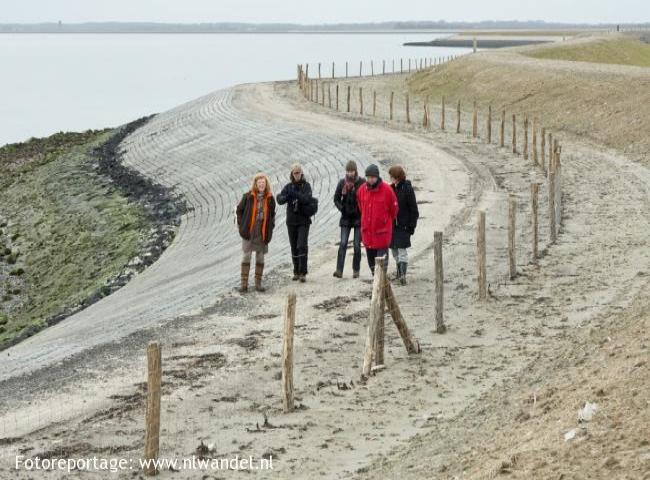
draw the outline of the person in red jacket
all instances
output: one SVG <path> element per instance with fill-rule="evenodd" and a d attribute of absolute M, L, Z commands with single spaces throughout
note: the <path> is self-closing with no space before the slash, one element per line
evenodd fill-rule
<path fill-rule="evenodd" d="M 398 204 L 396 196 L 392 188 L 381 179 L 378 167 L 372 163 L 365 171 L 366 183 L 360 187 L 357 196 L 357 200 L 361 214 L 361 240 L 364 245 L 369 266 L 374 277 L 376 257 L 384 257 L 386 269 L 388 265 L 388 250 L 392 240 L 393 222 L 398 212 Z"/>

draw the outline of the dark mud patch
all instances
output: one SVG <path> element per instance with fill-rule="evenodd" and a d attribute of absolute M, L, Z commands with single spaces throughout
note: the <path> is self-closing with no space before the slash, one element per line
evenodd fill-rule
<path fill-rule="evenodd" d="M 343 296 L 339 296 L 331 299 L 326 300 L 318 304 L 313 305 L 313 308 L 326 311 L 327 312 L 341 308 L 342 308 L 350 304 L 354 300 L 350 297 Z"/>
<path fill-rule="evenodd" d="M 163 369 L 163 378 L 167 376 L 177 380 L 192 382 L 205 376 L 207 370 L 211 371 L 225 366 L 227 362 L 225 356 L 218 352 L 199 355 L 179 355 L 170 357 L 168 360 L 176 362 L 175 368 L 167 370 Z"/>
<path fill-rule="evenodd" d="M 368 311 L 361 311 L 350 314 L 338 315 L 335 320 L 347 323 L 361 323 L 368 319 L 369 313 Z"/>

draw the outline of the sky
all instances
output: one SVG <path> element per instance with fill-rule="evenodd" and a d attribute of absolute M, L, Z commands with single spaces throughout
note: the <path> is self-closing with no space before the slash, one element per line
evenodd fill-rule
<path fill-rule="evenodd" d="M 302 0 L 53 0 L 0 0 L 0 23 L 30 23 L 62 21 L 66 23 L 76 23 L 89 21 L 147 21 L 171 23 L 230 22 L 268 23 L 273 22 L 305 23 L 309 24 L 388 21 L 393 20 L 435 20 L 458 21 L 503 20 L 541 20 L 555 22 L 596 23 L 634 23 L 650 21 L 650 0 L 644 0 L 455 0 L 450 1 L 420 0 L 330 0 L 324 1 Z"/>

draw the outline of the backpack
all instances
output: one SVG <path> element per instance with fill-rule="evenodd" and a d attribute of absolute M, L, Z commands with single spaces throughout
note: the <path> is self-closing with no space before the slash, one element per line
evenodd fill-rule
<path fill-rule="evenodd" d="M 301 206 L 302 214 L 307 217 L 311 217 L 315 215 L 318 211 L 318 199 L 315 197 L 311 197 L 308 203 L 304 205 Z"/>

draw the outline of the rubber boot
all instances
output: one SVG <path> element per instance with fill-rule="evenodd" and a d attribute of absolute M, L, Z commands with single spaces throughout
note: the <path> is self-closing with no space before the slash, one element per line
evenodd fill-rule
<path fill-rule="evenodd" d="M 250 268 L 250 263 L 242 263 L 241 266 L 241 284 L 239 290 L 242 293 L 246 293 L 248 290 L 248 284 Z"/>
<path fill-rule="evenodd" d="M 266 290 L 264 286 L 263 288 L 262 281 L 264 268 L 264 264 L 263 263 L 261 264 L 257 263 L 255 267 L 255 290 L 258 292 L 265 292 Z"/>
<path fill-rule="evenodd" d="M 406 285 L 406 277 L 407 269 L 408 265 L 407 262 L 401 262 L 397 265 L 400 271 L 400 276 L 399 280 L 401 285 Z"/>

